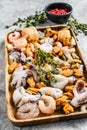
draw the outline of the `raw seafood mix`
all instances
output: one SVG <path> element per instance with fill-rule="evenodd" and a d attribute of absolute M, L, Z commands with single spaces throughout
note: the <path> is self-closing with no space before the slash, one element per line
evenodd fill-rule
<path fill-rule="evenodd" d="M 40 116 L 42 112 L 44 116 L 47 115 L 57 113 L 68 114 L 73 113 L 78 110 L 79 111 L 86 111 L 87 93 L 87 86 L 83 72 L 83 64 L 77 53 L 75 40 L 70 31 L 68 27 L 63 27 L 62 29 L 56 30 L 49 28 L 45 29 L 41 31 L 39 31 L 34 27 L 32 26 L 28 28 L 25 28 L 21 31 L 16 31 L 9 33 L 7 37 L 8 43 L 7 42 L 8 60 L 8 72 L 11 77 L 9 85 L 13 92 L 12 96 L 12 100 L 16 109 L 15 114 L 14 116 L 18 119 L 29 119 L 34 118 Z"/>

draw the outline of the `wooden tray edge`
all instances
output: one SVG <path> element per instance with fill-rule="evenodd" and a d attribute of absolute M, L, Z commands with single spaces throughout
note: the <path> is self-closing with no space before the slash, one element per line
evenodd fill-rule
<path fill-rule="evenodd" d="M 39 124 L 45 123 L 49 123 L 63 120 L 67 120 L 80 118 L 87 117 L 87 113 L 85 112 L 86 113 L 80 112 L 72 113 L 68 115 L 63 114 L 59 115 L 56 115 L 44 117 L 39 118 L 39 117 L 37 118 L 25 120 L 21 120 L 13 119 L 10 113 L 9 114 L 10 104 L 10 96 L 7 94 L 9 93 L 8 88 L 8 70 L 7 72 L 8 68 L 7 70 L 8 66 L 7 62 L 8 60 L 8 56 L 6 47 L 7 41 L 7 37 L 8 33 L 7 32 L 5 39 L 5 72 L 6 86 L 6 101 L 7 111 L 7 115 L 9 119 L 13 124 L 13 125 L 20 126 L 34 125 Z M 77 46 L 79 50 L 81 56 L 81 60 L 82 59 L 84 64 L 86 68 L 87 69 L 85 61 L 81 51 L 79 45 L 73 32 L 72 29 L 70 29 L 74 38 L 76 41 Z M 69 26 L 63 25 L 55 25 L 53 26 L 38 27 L 36 28 L 39 29 L 44 29 L 49 27 L 54 28 L 58 28 L 56 27 L 60 28 L 65 27 L 71 28 Z M 11 32 L 13 32 L 12 30 Z"/>

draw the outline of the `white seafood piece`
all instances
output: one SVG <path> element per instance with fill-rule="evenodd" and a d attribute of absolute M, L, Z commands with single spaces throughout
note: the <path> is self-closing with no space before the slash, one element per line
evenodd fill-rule
<path fill-rule="evenodd" d="M 71 102 L 71 103 L 74 107 L 78 107 L 86 103 L 87 103 L 87 87 L 85 87 L 85 85 L 84 81 L 80 80 L 78 80 L 73 90 L 74 96 L 74 97 Z"/>
<path fill-rule="evenodd" d="M 31 101 L 35 102 L 39 100 L 41 95 L 39 93 L 35 95 L 34 95 L 30 93 L 26 93 L 24 88 L 22 87 L 15 89 L 14 93 L 13 94 L 13 101 L 16 106 L 19 107 L 28 102 Z"/>
<path fill-rule="evenodd" d="M 29 69 L 25 66 L 21 66 L 21 67 L 16 68 L 14 72 L 13 71 L 12 79 L 11 86 L 15 86 L 17 88 L 21 86 L 23 86 L 23 88 L 26 84 L 26 80 L 27 76 L 31 76 L 32 74 Z"/>
<path fill-rule="evenodd" d="M 40 49 L 47 53 L 52 51 L 53 49 L 52 45 L 48 43 L 42 43 L 44 44 L 40 45 Z"/>
<path fill-rule="evenodd" d="M 87 104 L 85 104 L 81 106 L 81 111 L 83 112 L 87 112 Z"/>
<path fill-rule="evenodd" d="M 57 88 L 47 87 L 42 87 L 44 88 L 40 88 L 39 91 L 42 95 L 46 95 L 51 96 L 54 98 L 59 98 L 61 95 L 62 97 L 63 91 Z"/>
<path fill-rule="evenodd" d="M 12 60 L 19 61 L 20 57 L 20 52 L 16 51 L 12 51 L 9 55 L 9 59 Z"/>
<path fill-rule="evenodd" d="M 83 64 L 81 64 L 79 69 L 81 69 L 79 70 L 83 72 L 84 67 Z"/>
<path fill-rule="evenodd" d="M 27 95 L 23 95 L 18 105 L 16 106 L 19 107 L 26 103 L 30 101 L 32 102 L 36 102 L 40 99 L 41 95 L 39 93 L 35 95 L 27 93 L 25 94 Z"/>
<path fill-rule="evenodd" d="M 27 59 L 24 53 L 22 51 L 21 53 L 21 58 L 20 56 L 21 61 L 26 62 Z"/>
<path fill-rule="evenodd" d="M 39 41 L 44 44 L 45 43 L 49 43 L 47 44 L 53 45 L 53 38 L 51 38 L 47 37 L 49 38 L 45 38 Z"/>
<path fill-rule="evenodd" d="M 33 62 L 33 58 L 31 57 L 26 57 L 26 56 L 22 51 L 20 54 L 20 59 L 18 60 L 21 60 L 23 62 L 32 63 Z"/>
<path fill-rule="evenodd" d="M 24 104 L 17 110 L 16 115 L 15 115 L 17 119 L 30 119 L 38 116 L 40 112 L 37 104 L 36 103 L 32 103 L 28 102 L 29 103 Z"/>
<path fill-rule="evenodd" d="M 65 77 L 61 75 L 54 75 L 54 77 L 56 81 L 57 82 L 51 81 L 51 85 L 56 88 L 63 89 L 68 83 L 68 78 Z"/>
<path fill-rule="evenodd" d="M 23 87 L 22 87 L 15 89 L 15 90 L 13 94 L 13 101 L 15 105 L 19 103 L 23 96 L 24 95 L 28 94 L 26 93 L 25 92 L 25 91 Z"/>
<path fill-rule="evenodd" d="M 36 70 L 30 70 L 31 74 L 32 72 L 33 77 L 36 82 L 40 81 L 40 77 L 38 73 L 37 74 Z"/>
<path fill-rule="evenodd" d="M 28 62 L 26 63 L 31 62 L 33 62 L 33 58 L 31 57 L 26 57 L 26 55 L 22 52 L 17 51 L 13 50 L 14 51 L 10 52 L 9 56 L 9 60 L 13 61 L 14 59 L 16 62 L 20 62 L 18 61 L 23 62 Z"/>
<path fill-rule="evenodd" d="M 31 63 L 27 62 L 30 64 L 30 72 L 31 72 L 33 76 L 35 81 L 38 82 L 40 79 L 40 77 L 38 73 L 37 72 L 36 66 L 32 63 L 30 62 Z"/>
<path fill-rule="evenodd" d="M 72 99 L 71 104 L 75 107 L 79 107 L 78 102 L 78 97 L 76 95 L 76 97 Z"/>
<path fill-rule="evenodd" d="M 60 59 L 61 58 L 55 57 L 53 59 L 56 64 L 61 65 L 65 65 L 63 66 L 69 65 L 69 63 Z"/>
<path fill-rule="evenodd" d="M 69 76 L 71 77 L 66 77 L 68 78 L 68 82 L 69 84 L 73 84 L 74 83 L 76 79 L 75 76 Z"/>
<path fill-rule="evenodd" d="M 27 63 L 30 63 L 28 64 L 33 63 L 33 61 L 34 61 L 32 57 L 27 57 Z"/>

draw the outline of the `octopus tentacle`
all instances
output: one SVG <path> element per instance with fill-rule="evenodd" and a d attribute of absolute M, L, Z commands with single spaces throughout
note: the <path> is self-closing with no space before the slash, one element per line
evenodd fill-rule
<path fill-rule="evenodd" d="M 83 104 L 87 103 L 87 88 L 85 86 L 85 82 L 81 80 L 78 80 L 76 84 L 74 90 L 73 88 L 74 97 L 71 102 L 72 105 L 76 107 L 78 107 Z"/>

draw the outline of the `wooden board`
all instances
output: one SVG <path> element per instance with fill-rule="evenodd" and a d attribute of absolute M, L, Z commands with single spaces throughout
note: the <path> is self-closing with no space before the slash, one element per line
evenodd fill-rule
<path fill-rule="evenodd" d="M 10 75 L 8 73 L 8 54 L 6 46 L 8 42 L 7 39 L 7 35 L 8 35 L 7 33 L 5 40 L 5 74 L 6 78 L 5 76 L 6 82 L 6 101 L 7 111 L 7 115 L 10 120 L 13 124 L 14 125 L 19 126 L 23 126 L 32 125 L 46 123 L 51 122 L 49 123 L 54 122 L 64 120 L 76 119 L 77 118 L 87 117 L 87 112 L 75 112 L 68 115 L 63 114 L 59 113 L 61 114 L 57 113 L 57 112 L 52 115 L 44 116 L 37 117 L 32 119 L 20 120 L 16 119 L 14 116 L 14 108 L 12 104 L 11 93 L 9 85 Z M 69 28 L 71 32 L 71 33 L 75 40 L 77 44 L 77 49 L 79 53 L 79 55 L 83 61 L 85 67 L 87 70 L 86 62 L 85 64 L 85 59 L 84 59 L 78 43 L 77 42 L 76 38 L 74 34 L 70 28 Z M 39 30 L 43 30 L 49 27 L 51 27 L 53 29 L 62 29 L 62 28 L 67 26 L 63 25 L 65 26 L 57 25 L 55 26 L 49 26 L 36 28 Z"/>

